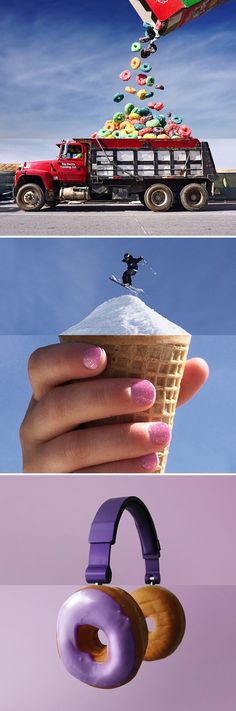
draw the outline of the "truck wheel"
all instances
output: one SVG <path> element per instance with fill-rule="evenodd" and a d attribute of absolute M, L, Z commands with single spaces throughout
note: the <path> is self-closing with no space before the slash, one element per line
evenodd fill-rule
<path fill-rule="evenodd" d="M 32 184 L 27 184 L 22 186 L 17 193 L 16 197 L 16 201 L 19 208 L 25 211 L 38 211 L 42 208 L 45 203 L 45 198 L 44 193 L 41 187 L 34 183 Z"/>
<path fill-rule="evenodd" d="M 145 204 L 149 210 L 156 211 L 168 211 L 171 207 L 173 203 L 174 199 L 173 193 L 169 187 L 163 184 L 158 184 L 150 186 L 145 192 L 144 197 Z"/>
<path fill-rule="evenodd" d="M 181 190 L 180 195 L 180 199 L 181 203 L 186 210 L 191 211 L 199 211 L 203 209 L 208 202 L 209 195 L 205 187 L 200 184 L 196 184 L 192 183 L 192 184 L 187 185 Z"/>

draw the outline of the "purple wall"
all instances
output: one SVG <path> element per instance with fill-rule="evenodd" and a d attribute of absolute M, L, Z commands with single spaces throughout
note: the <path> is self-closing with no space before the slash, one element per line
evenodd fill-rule
<path fill-rule="evenodd" d="M 87 539 L 92 518 L 102 501 L 112 496 L 135 495 L 143 499 L 153 515 L 162 546 L 161 567 L 163 585 L 236 585 L 235 544 L 236 519 L 235 515 L 236 477 L 140 477 L 104 476 L 20 477 L 0 477 L 0 584 L 69 584 L 73 586 L 83 583 L 88 551 Z M 143 582 L 144 568 L 134 523 L 126 512 L 122 519 L 112 557 L 113 583 L 119 585 L 122 579 L 128 585 L 138 585 Z"/>
<path fill-rule="evenodd" d="M 93 709 L 105 711 L 118 711 L 122 708 L 141 711 L 145 708 L 160 711 L 234 711 L 236 688 L 235 661 L 235 642 L 236 632 L 235 599 L 236 589 L 229 587 L 180 587 L 172 588 L 184 604 L 187 620 L 186 634 L 180 648 L 169 658 L 160 662 L 144 663 L 135 679 L 126 686 L 110 691 L 90 688 L 67 674 L 57 654 L 55 640 L 56 618 L 60 605 L 71 592 L 71 587 L 4 587 L 0 588 L 0 625 L 1 635 L 0 648 L 1 692 L 0 707 L 2 711 L 89 711 Z"/>

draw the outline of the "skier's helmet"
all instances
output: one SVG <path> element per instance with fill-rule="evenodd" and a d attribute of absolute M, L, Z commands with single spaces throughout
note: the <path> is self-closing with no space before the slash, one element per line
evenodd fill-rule
<path fill-rule="evenodd" d="M 128 259 L 131 255 L 129 253 L 125 253 L 124 255 L 124 259 Z"/>

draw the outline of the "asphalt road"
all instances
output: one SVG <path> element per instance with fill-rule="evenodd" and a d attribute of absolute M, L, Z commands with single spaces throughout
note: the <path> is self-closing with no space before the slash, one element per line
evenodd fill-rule
<path fill-rule="evenodd" d="M 154 213 L 147 210 L 139 203 L 118 205 L 105 204 L 69 205 L 62 205 L 52 209 L 46 208 L 36 213 L 27 213 L 20 211 L 14 203 L 0 204 L 0 236 L 117 236 L 214 236 L 236 236 L 236 203 L 224 204 L 210 204 L 205 211 L 197 213 L 175 210 L 165 213 Z"/>

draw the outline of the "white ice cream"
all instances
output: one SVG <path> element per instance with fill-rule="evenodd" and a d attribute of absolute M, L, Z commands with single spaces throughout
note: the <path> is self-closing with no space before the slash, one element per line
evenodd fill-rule
<path fill-rule="evenodd" d="M 110 299 L 97 307 L 84 319 L 77 324 L 64 331 L 62 335 L 140 335 L 144 334 L 149 335 L 163 335 L 186 334 L 187 332 L 179 326 L 164 317 L 146 305 L 142 300 L 135 296 L 131 295 L 125 295 L 120 297 Z"/>

